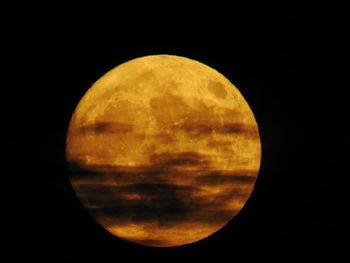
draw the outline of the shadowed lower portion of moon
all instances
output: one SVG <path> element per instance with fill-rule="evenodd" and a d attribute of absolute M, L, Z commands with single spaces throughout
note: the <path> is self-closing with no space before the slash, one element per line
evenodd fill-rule
<path fill-rule="evenodd" d="M 67 137 L 67 158 L 72 171 L 70 179 L 74 190 L 84 206 L 100 225 L 113 234 L 123 239 L 143 245 L 161 247 L 181 245 L 198 241 L 217 231 L 230 221 L 242 208 L 253 190 L 260 164 L 260 142 L 257 124 L 248 105 L 235 86 L 219 73 L 205 65 L 183 57 L 160 55 L 139 58 L 120 65 L 105 75 L 92 86 L 82 99 L 73 115 Z"/>

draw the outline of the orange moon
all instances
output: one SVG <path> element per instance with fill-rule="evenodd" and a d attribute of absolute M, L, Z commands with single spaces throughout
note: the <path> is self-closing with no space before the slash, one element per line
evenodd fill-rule
<path fill-rule="evenodd" d="M 261 153 L 260 140 L 257 123 L 249 106 L 237 88 L 224 76 L 209 66 L 188 58 L 171 55 L 153 55 L 133 59 L 116 67 L 97 80 L 81 99 L 74 112 L 70 122 L 66 143 L 66 158 L 72 172 L 70 178 L 75 193 L 89 213 L 103 228 L 119 238 L 142 245 L 157 247 L 170 247 L 192 243 L 205 238 L 219 230 L 237 215 L 248 199 L 253 190 L 259 170 Z"/>

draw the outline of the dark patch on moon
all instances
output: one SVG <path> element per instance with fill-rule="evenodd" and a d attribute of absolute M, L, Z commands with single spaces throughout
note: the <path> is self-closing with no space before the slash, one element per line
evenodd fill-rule
<path fill-rule="evenodd" d="M 217 98 L 221 99 L 225 99 L 227 95 L 227 92 L 223 84 L 217 81 L 210 81 L 208 85 L 208 90 Z"/>

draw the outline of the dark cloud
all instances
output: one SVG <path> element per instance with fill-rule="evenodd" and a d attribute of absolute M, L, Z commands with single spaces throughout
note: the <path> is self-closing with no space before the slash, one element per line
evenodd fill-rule
<path fill-rule="evenodd" d="M 202 154 L 195 152 L 182 152 L 178 153 L 168 152 L 167 152 L 159 154 L 155 154 L 150 157 L 150 160 L 154 166 L 159 167 L 185 166 L 186 167 L 190 166 L 194 167 L 199 166 L 205 166 L 209 164 L 210 162 L 207 156 L 207 155 Z"/>
<path fill-rule="evenodd" d="M 210 185 L 231 184 L 252 184 L 255 182 L 256 178 L 253 176 L 251 176 L 251 172 L 244 171 L 232 172 L 223 171 L 217 170 L 219 171 L 211 171 L 207 174 L 196 178 L 196 182 L 200 185 Z"/>
<path fill-rule="evenodd" d="M 241 198 L 245 193 L 231 191 L 215 194 L 206 192 L 201 189 L 201 183 L 191 186 L 183 186 L 171 184 L 151 184 L 137 183 L 135 184 L 118 186 L 98 184 L 92 185 L 88 184 L 75 185 L 76 192 L 84 204 L 96 219 L 106 225 L 132 223 L 143 223 L 156 222 L 159 227 L 166 227 L 183 222 L 198 222 L 208 224 L 222 224 L 230 220 L 236 212 L 226 207 L 227 202 L 236 198 Z"/>
<path fill-rule="evenodd" d="M 127 166 L 105 165 L 94 165 L 90 164 L 85 166 L 83 160 L 73 160 L 69 161 L 68 165 L 72 176 L 76 175 L 93 174 L 113 174 L 117 177 L 123 177 L 123 175 L 141 174 L 152 175 L 158 174 L 168 170 L 169 173 L 169 168 L 173 169 L 175 166 L 180 168 L 183 167 L 191 167 L 201 169 L 207 168 L 210 164 L 210 159 L 207 155 L 196 152 L 165 152 L 158 154 L 154 154 L 149 157 L 149 164 L 144 166 L 132 166 L 134 167 Z"/>
<path fill-rule="evenodd" d="M 90 185 L 76 185 L 75 188 L 78 195 L 85 205 L 97 219 L 101 219 L 105 223 L 109 223 L 117 221 L 120 223 L 127 222 L 142 223 L 153 222 L 157 222 L 160 226 L 184 220 L 187 215 L 191 213 L 193 204 L 184 200 L 184 197 L 193 195 L 197 190 L 192 187 L 161 184 L 133 184 L 124 186 Z M 135 196 L 140 197 L 134 199 L 127 196 Z"/>
<path fill-rule="evenodd" d="M 99 176 L 97 177 L 101 176 L 101 172 L 99 170 L 86 167 L 82 166 L 83 162 L 79 160 L 74 160 L 67 162 L 69 170 L 69 175 L 71 179 L 79 179 L 79 178 L 83 179 L 88 177 Z"/>
<path fill-rule="evenodd" d="M 208 156 L 195 152 L 183 152 L 175 153 L 169 152 L 150 156 L 150 165 L 137 167 L 115 166 L 98 166 L 90 167 L 94 172 L 85 173 L 81 171 L 79 175 L 71 178 L 74 189 L 84 205 L 97 220 L 104 226 L 120 225 L 133 223 L 137 224 L 156 223 L 159 228 L 168 227 L 178 223 L 187 222 L 196 222 L 211 225 L 222 225 L 232 218 L 238 211 L 228 205 L 236 200 L 241 201 L 248 197 L 246 190 L 240 190 L 240 186 L 253 184 L 255 180 L 255 171 L 232 171 L 212 170 Z M 218 187 L 223 187 L 228 190 L 215 193 L 207 190 L 209 186 Z M 182 182 L 190 182 L 189 185 Z"/>
<path fill-rule="evenodd" d="M 88 179 L 94 176 L 101 177 L 101 175 L 109 173 L 112 173 L 116 171 L 122 171 L 124 167 L 119 167 L 112 165 L 90 165 L 92 164 L 87 165 L 86 166 L 85 161 L 77 159 L 76 160 L 72 160 L 68 161 L 68 165 L 69 175 L 71 179 L 77 180 L 82 179 L 80 180 Z M 135 169 L 139 170 L 139 167 Z"/>
<path fill-rule="evenodd" d="M 174 125 L 171 127 L 173 131 L 177 131 L 181 130 L 186 132 L 190 137 L 195 137 L 208 136 L 214 133 L 219 134 L 237 134 L 245 136 L 251 138 L 256 138 L 258 135 L 257 127 L 254 125 L 248 125 L 243 123 L 227 122 L 222 123 L 218 121 L 198 122 L 194 121 L 187 121 L 182 123 Z"/>
<path fill-rule="evenodd" d="M 207 136 L 211 134 L 215 128 L 214 124 L 213 126 L 213 123 L 195 123 L 187 122 L 180 125 L 179 124 L 178 128 L 183 130 L 189 134 L 190 136 L 195 137 L 203 136 Z"/>
<path fill-rule="evenodd" d="M 254 125 L 248 125 L 241 123 L 224 123 L 222 127 L 215 131 L 219 133 L 224 133 L 239 134 L 243 135 L 250 138 L 250 137 L 254 138 L 258 137 L 258 131 L 256 126 Z"/>
<path fill-rule="evenodd" d="M 95 134 L 104 133 L 109 133 L 116 134 L 120 133 L 131 132 L 133 129 L 133 125 L 129 124 L 113 122 L 97 122 L 97 123 L 86 125 L 81 127 L 80 130 L 81 133 L 97 133 Z"/>

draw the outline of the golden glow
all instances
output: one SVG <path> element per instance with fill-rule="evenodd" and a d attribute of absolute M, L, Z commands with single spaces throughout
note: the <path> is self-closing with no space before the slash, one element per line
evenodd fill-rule
<path fill-rule="evenodd" d="M 66 155 L 75 172 L 71 175 L 71 181 L 77 195 L 99 224 L 118 237 L 144 245 L 155 246 L 175 246 L 195 242 L 217 231 L 238 213 L 245 203 L 253 189 L 260 165 L 260 142 L 257 124 L 248 105 L 236 87 L 222 75 L 213 69 L 201 63 L 184 57 L 165 55 L 158 55 L 138 58 L 119 65 L 100 78 L 86 93 L 79 103 L 72 117 L 67 137 Z"/>

